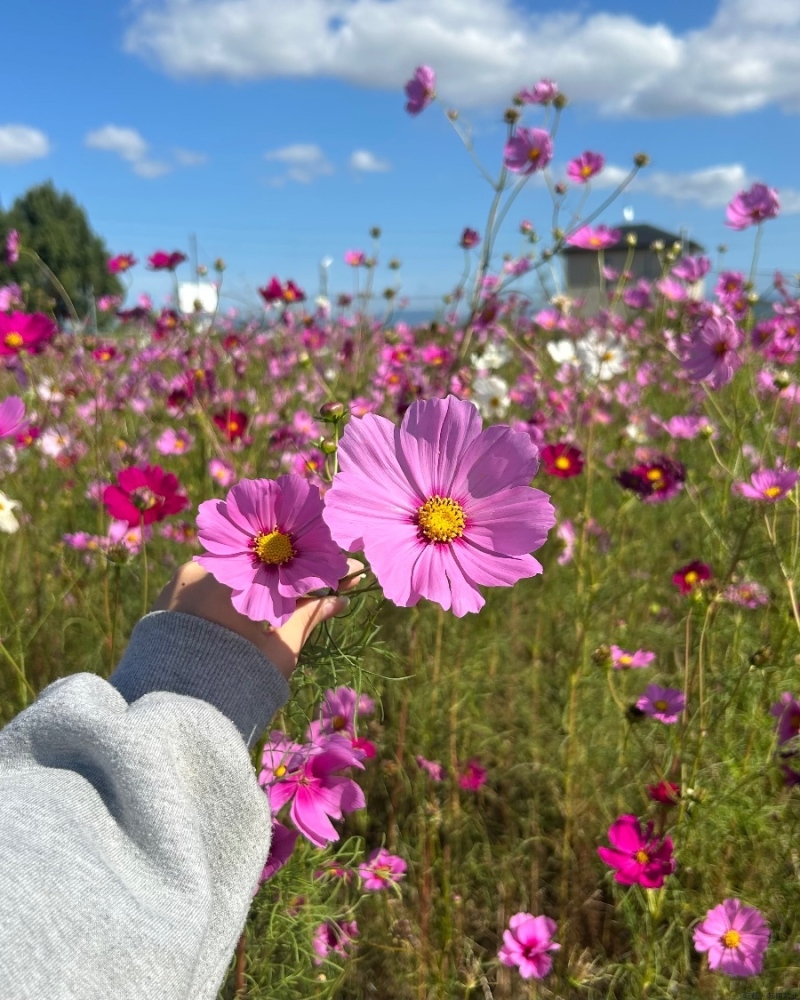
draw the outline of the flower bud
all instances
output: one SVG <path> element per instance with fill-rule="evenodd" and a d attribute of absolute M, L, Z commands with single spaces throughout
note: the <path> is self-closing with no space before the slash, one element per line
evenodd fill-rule
<path fill-rule="evenodd" d="M 335 453 L 337 449 L 337 442 L 329 439 L 326 439 L 321 442 L 320 449 L 324 454 L 329 455 Z"/>
<path fill-rule="evenodd" d="M 568 103 L 568 99 L 566 95 L 562 93 L 558 93 L 555 97 L 553 101 L 554 107 L 558 110 L 562 110 Z"/>
<path fill-rule="evenodd" d="M 772 662 L 773 656 L 773 652 L 770 646 L 766 645 L 759 648 L 750 656 L 750 665 L 757 668 L 763 668 L 767 666 Z"/>
<path fill-rule="evenodd" d="M 782 371 L 774 375 L 773 382 L 775 388 L 782 390 L 791 385 L 791 375 L 786 371 Z"/>
<path fill-rule="evenodd" d="M 522 113 L 515 107 L 510 107 L 505 109 L 503 115 L 503 119 L 505 123 L 512 125 L 516 124 L 522 116 Z"/>
<path fill-rule="evenodd" d="M 388 264 L 389 269 L 396 270 L 400 269 L 401 265 L 401 261 L 393 257 Z"/>
<path fill-rule="evenodd" d="M 208 270 L 207 266 L 203 265 L 198 265 L 197 270 L 197 274 L 202 277 L 208 275 Z"/>
<path fill-rule="evenodd" d="M 555 228 L 553 231 L 553 237 L 557 242 L 563 239 L 565 235 L 565 231 L 559 228 Z"/>
<path fill-rule="evenodd" d="M 641 168 L 648 166 L 650 162 L 650 158 L 648 154 L 644 153 L 638 153 L 634 155 L 633 161 L 636 167 Z"/>
<path fill-rule="evenodd" d="M 717 252 L 721 254 L 725 254 L 728 250 L 728 246 L 724 244 L 720 244 L 717 248 Z"/>
<path fill-rule="evenodd" d="M 344 405 L 338 401 L 330 401 L 321 405 L 319 411 L 320 416 L 325 420 L 336 420 L 340 418 L 344 415 L 345 409 Z"/>
<path fill-rule="evenodd" d="M 383 292 L 383 296 L 387 301 L 391 301 L 396 295 L 396 290 L 390 287 L 386 287 Z"/>
<path fill-rule="evenodd" d="M 451 109 L 446 112 L 448 119 L 452 122 L 458 121 L 459 114 L 456 109 Z"/>
<path fill-rule="evenodd" d="M 638 242 L 638 238 L 635 232 L 629 232 L 626 236 L 626 241 L 627 245 L 631 247 L 635 247 Z"/>
<path fill-rule="evenodd" d="M 370 229 L 369 234 L 373 239 L 380 239 L 382 232 L 380 227 L 375 226 Z"/>
<path fill-rule="evenodd" d="M 663 240 L 655 240 L 651 245 L 651 249 L 655 252 L 660 252 L 664 250 L 664 244 Z"/>
<path fill-rule="evenodd" d="M 223 258 L 217 258 L 214 263 L 214 270 L 220 273 L 226 269 L 226 264 Z"/>
<path fill-rule="evenodd" d="M 603 644 L 592 652 L 591 657 L 593 663 L 598 666 L 607 667 L 611 665 L 612 661 L 610 648 L 607 644 Z"/>
<path fill-rule="evenodd" d="M 560 196 L 566 194 L 567 189 L 567 185 L 562 182 L 557 182 L 554 187 L 555 193 Z"/>

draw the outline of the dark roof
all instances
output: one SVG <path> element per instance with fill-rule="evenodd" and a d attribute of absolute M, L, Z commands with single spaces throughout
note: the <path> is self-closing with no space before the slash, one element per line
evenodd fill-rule
<path fill-rule="evenodd" d="M 680 235 L 672 233 L 658 227 L 647 224 L 632 225 L 623 224 L 609 226 L 610 229 L 618 229 L 621 233 L 620 241 L 606 249 L 612 250 L 617 249 L 627 249 L 626 237 L 633 232 L 637 238 L 637 249 L 648 249 L 654 241 L 661 240 L 668 247 L 677 242 L 683 242 L 685 250 L 691 253 L 702 253 L 704 249 L 701 245 L 691 240 L 684 240 Z M 591 253 L 596 254 L 596 250 L 567 245 L 562 249 L 561 253 L 566 254 Z"/>

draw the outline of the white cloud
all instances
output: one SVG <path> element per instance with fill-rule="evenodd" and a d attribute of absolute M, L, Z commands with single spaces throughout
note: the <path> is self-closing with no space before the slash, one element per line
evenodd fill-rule
<path fill-rule="evenodd" d="M 175 148 L 174 153 L 176 161 L 182 166 L 191 167 L 204 165 L 209 160 L 206 154 L 182 148 Z"/>
<path fill-rule="evenodd" d="M 106 125 L 104 127 L 88 133 L 85 138 L 86 147 L 115 153 L 125 160 L 134 163 L 145 158 L 148 151 L 148 144 L 137 130 L 113 125 Z"/>
<path fill-rule="evenodd" d="M 334 168 L 326 159 L 319 146 L 312 144 L 294 144 L 264 154 L 264 159 L 268 161 L 276 161 L 288 166 L 285 177 L 274 179 L 268 182 L 273 186 L 280 186 L 287 178 L 303 184 L 311 183 L 317 177 L 334 174 Z"/>
<path fill-rule="evenodd" d="M 334 78 L 364 87 L 394 90 L 403 101 L 402 87 L 417 65 L 426 63 L 437 69 L 439 95 L 460 107 L 496 105 L 535 80 L 533 75 L 554 77 L 573 100 L 598 102 L 609 113 L 651 117 L 682 114 L 728 115 L 775 104 L 791 112 L 800 112 L 800 4 L 795 0 L 721 0 L 706 26 L 679 34 L 664 24 L 647 24 L 629 15 L 605 13 L 588 14 L 528 11 L 516 0 L 295 0 L 284 4 L 269 0 L 139 0 L 124 43 L 127 51 L 145 57 L 173 76 L 219 77 L 235 80 L 278 78 Z"/>
<path fill-rule="evenodd" d="M 352 153 L 349 163 L 351 168 L 358 171 L 367 172 L 384 172 L 390 170 L 389 162 L 381 160 L 369 151 L 365 150 L 357 150 Z"/>
<path fill-rule="evenodd" d="M 133 163 L 132 168 L 134 173 L 143 178 L 148 179 L 154 179 L 171 172 L 173 168 L 171 165 L 162 161 L 155 161 L 144 159 Z"/>
<path fill-rule="evenodd" d="M 47 136 L 38 129 L 26 125 L 9 124 L 0 127 L 0 164 L 20 164 L 34 159 L 46 157 L 50 152 L 51 147 Z"/>

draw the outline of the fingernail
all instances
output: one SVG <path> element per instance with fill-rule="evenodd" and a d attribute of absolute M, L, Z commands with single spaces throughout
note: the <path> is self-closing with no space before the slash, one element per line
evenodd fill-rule
<path fill-rule="evenodd" d="M 325 612 L 332 615 L 340 614 L 348 609 L 350 603 L 350 599 L 346 597 L 341 596 L 327 599 L 324 604 Z"/>

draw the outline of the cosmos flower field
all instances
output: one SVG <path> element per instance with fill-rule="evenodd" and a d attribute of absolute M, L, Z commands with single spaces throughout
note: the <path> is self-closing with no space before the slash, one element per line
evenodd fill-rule
<path fill-rule="evenodd" d="M 353 556 L 366 564 L 345 612 L 315 635 L 293 680 L 293 697 L 252 757 L 276 820 L 271 851 L 222 997 L 551 998 L 729 997 L 800 991 L 800 786 L 799 427 L 800 300 L 797 285 L 777 273 L 769 289 L 676 245 L 655 247 L 663 273 L 651 283 L 605 266 L 604 252 L 620 235 L 592 217 L 591 181 L 605 164 L 598 151 L 575 154 L 554 186 L 561 221 L 547 233 L 520 219 L 531 252 L 492 269 L 494 226 L 529 178 L 551 167 L 561 95 L 547 80 L 517 94 L 505 116 L 510 131 L 486 227 L 459 235 L 467 267 L 437 322 L 411 328 L 392 313 L 375 320 L 351 297 L 316 301 L 289 276 L 272 276 L 261 289 L 263 316 L 180 314 L 170 304 L 98 302 L 99 324 L 61 329 L 52 316 L 29 311 L 21 288 L 0 288 L 0 721 L 6 722 L 56 678 L 77 670 L 110 674 L 133 627 L 177 566 L 193 557 L 233 590 L 234 606 L 254 619 L 281 625 L 304 593 L 336 587 Z M 564 296 L 534 301 L 526 276 L 551 267 L 565 244 L 595 252 L 606 299 L 596 315 Z M 777 191 L 759 183 L 734 198 L 725 215 L 733 235 L 757 248 L 781 206 Z M 421 66 L 406 87 L 408 114 L 423 114 L 435 101 L 435 73 Z M 372 252 L 351 248 L 344 256 L 370 290 L 381 254 L 377 229 Z M 177 274 L 187 260 L 181 251 L 155 250 L 147 266 Z M 108 262 L 117 274 L 142 265 L 123 252 Z M 27 251 L 14 234 L 5 234 L 9 261 Z"/>

